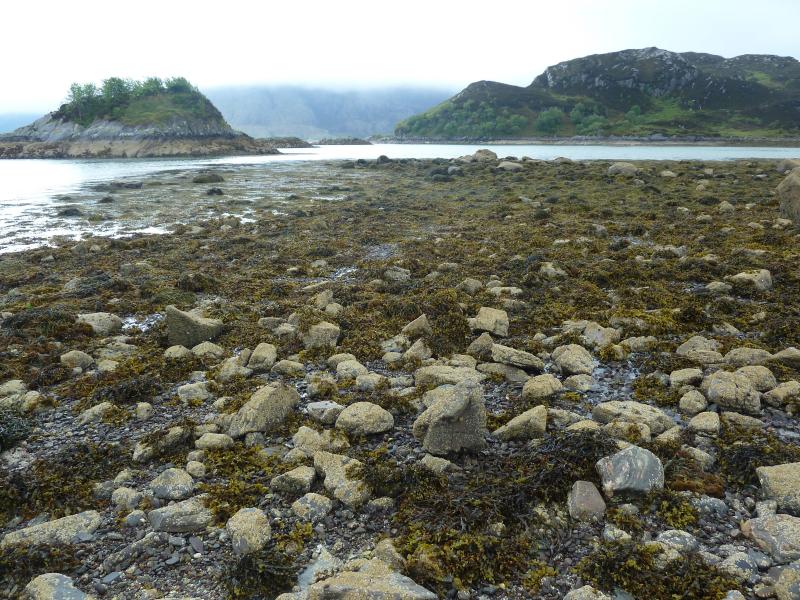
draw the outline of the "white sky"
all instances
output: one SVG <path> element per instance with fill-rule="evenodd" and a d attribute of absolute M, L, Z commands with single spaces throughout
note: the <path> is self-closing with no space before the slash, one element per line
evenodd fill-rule
<path fill-rule="evenodd" d="M 135 78 L 182 75 L 202 88 L 233 84 L 292 83 L 330 87 L 370 87 L 388 84 L 431 85 L 457 89 L 482 78 L 527 86 L 547 65 L 589 54 L 649 46 L 678 51 L 699 51 L 731 56 L 746 53 L 765 53 L 800 57 L 800 37 L 796 32 L 800 14 L 800 0 L 571 0 L 508 0 L 501 2 L 462 0 L 401 0 L 283 0 L 263 1 L 107 0 L 9 0 L 0 5 L 3 56 L 0 66 L 0 112 L 42 112 L 56 108 L 72 81 L 98 81 L 112 75 Z"/>

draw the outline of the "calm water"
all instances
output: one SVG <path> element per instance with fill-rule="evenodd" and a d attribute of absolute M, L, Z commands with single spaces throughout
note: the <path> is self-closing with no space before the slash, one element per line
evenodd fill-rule
<path fill-rule="evenodd" d="M 165 170 L 186 170 L 206 168 L 210 166 L 273 165 L 282 170 L 301 169 L 304 161 L 348 159 L 373 159 L 383 154 L 393 158 L 453 158 L 472 153 L 480 147 L 489 147 L 500 156 L 528 157 L 547 160 L 561 156 L 576 160 L 705 160 L 709 161 L 751 158 L 775 159 L 800 157 L 800 148 L 675 146 L 493 145 L 377 144 L 361 146 L 326 146 L 309 149 L 286 149 L 283 155 L 255 157 L 251 156 L 196 159 L 0 160 L 0 252 L 14 251 L 42 244 L 55 235 L 77 238 L 86 233 L 86 226 L 77 230 L 70 222 L 55 217 L 60 197 L 72 195 L 74 200 L 80 200 L 80 193 L 91 184 L 106 181 L 135 178 Z M 98 233 L 114 235 L 115 229 L 97 228 Z M 156 224 L 143 229 L 150 231 L 160 231 Z M 26 223 L 24 237 L 19 231 L 22 221 Z M 30 230 L 32 223 L 39 234 L 32 236 Z"/>

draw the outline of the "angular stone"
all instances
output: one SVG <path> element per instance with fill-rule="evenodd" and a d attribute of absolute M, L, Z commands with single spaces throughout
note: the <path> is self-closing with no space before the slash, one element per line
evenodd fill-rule
<path fill-rule="evenodd" d="M 540 437 L 544 435 L 546 429 L 547 417 L 547 409 L 544 405 L 539 405 L 513 418 L 506 424 L 502 426 L 493 432 L 494 436 L 501 440 L 506 441 L 518 439 L 531 439 Z"/>
<path fill-rule="evenodd" d="M 596 464 L 596 469 L 602 480 L 603 489 L 607 496 L 612 497 L 615 493 L 626 492 L 647 493 L 654 489 L 661 489 L 664 485 L 664 471 L 660 460 L 651 451 L 632 445 L 611 456 L 600 459 Z"/>
<path fill-rule="evenodd" d="M 273 344 L 265 343 L 259 343 L 253 351 L 246 366 L 255 372 L 268 372 L 276 362 L 277 356 L 277 349 Z"/>
<path fill-rule="evenodd" d="M 299 517 L 314 522 L 324 519 L 332 509 L 333 504 L 331 500 L 325 496 L 312 492 L 307 494 L 292 503 L 291 507 L 293 512 Z"/>
<path fill-rule="evenodd" d="M 311 457 L 319 450 L 323 450 L 334 453 L 343 451 L 350 447 L 345 435 L 338 431 L 328 430 L 321 432 L 306 426 L 301 426 L 294 435 L 292 441 L 296 450 L 303 452 L 306 456 Z"/>
<path fill-rule="evenodd" d="M 206 432 L 200 438 L 195 441 L 195 448 L 200 450 L 211 449 L 223 449 L 232 447 L 234 445 L 234 441 L 230 436 L 223 434 Z"/>
<path fill-rule="evenodd" d="M 562 390 L 563 386 L 559 379 L 553 375 L 548 373 L 532 377 L 527 380 L 523 386 L 521 395 L 523 400 L 530 401 L 542 400 L 550 397 Z"/>
<path fill-rule="evenodd" d="M 762 488 L 762 493 L 765 498 L 776 500 L 779 510 L 796 514 L 800 514 L 800 462 L 794 462 L 771 466 L 760 467 L 755 470 Z"/>
<path fill-rule="evenodd" d="M 337 499 L 352 508 L 356 508 L 368 501 L 370 496 L 369 489 L 363 481 L 353 478 L 352 474 L 364 465 L 361 462 L 352 458 L 319 450 L 314 455 L 314 467 L 318 473 L 324 477 L 323 486 Z"/>
<path fill-rule="evenodd" d="M 674 420 L 659 409 L 649 405 L 634 401 L 616 401 L 602 402 L 594 407 L 592 415 L 595 420 L 605 424 L 614 421 L 623 421 L 633 423 L 642 423 L 648 426 L 653 435 L 658 435 L 675 426 Z"/>
<path fill-rule="evenodd" d="M 308 600 L 436 600 L 436 594 L 420 586 L 409 578 L 394 571 L 385 563 L 378 559 L 372 559 L 363 564 L 358 571 L 346 571 L 329 578 L 313 584 L 308 590 Z"/>
<path fill-rule="evenodd" d="M 59 356 L 61 364 L 69 368 L 74 368 L 78 367 L 82 369 L 85 369 L 89 367 L 94 363 L 94 359 L 87 353 L 77 350 L 73 350 Z"/>
<path fill-rule="evenodd" d="M 298 495 L 307 493 L 310 489 L 316 476 L 316 472 L 314 468 L 309 466 L 301 466 L 273 478 L 270 483 L 271 489 L 278 492 L 291 495 Z"/>
<path fill-rule="evenodd" d="M 579 480 L 574 483 L 568 497 L 568 509 L 570 516 L 574 519 L 581 521 L 589 521 L 600 520 L 603 518 L 606 508 L 606 504 L 601 495 L 593 483 Z"/>
<path fill-rule="evenodd" d="M 257 389 L 247 403 L 241 407 L 231 421 L 228 432 L 230 436 L 235 438 L 253 432 L 267 432 L 282 424 L 299 402 L 300 396 L 294 388 L 281 384 L 271 384 Z"/>
<path fill-rule="evenodd" d="M 533 354 L 506 346 L 498 344 L 493 344 L 490 352 L 491 360 L 495 362 L 516 367 L 527 370 L 540 371 L 544 369 L 544 365 L 543 361 Z"/>
<path fill-rule="evenodd" d="M 226 524 L 226 529 L 231 540 L 233 550 L 236 554 L 241 555 L 257 552 L 262 549 L 271 538 L 271 529 L 268 516 L 264 511 L 257 508 L 242 508 L 231 517 Z"/>
<path fill-rule="evenodd" d="M 93 600 L 94 597 L 86 594 L 74 586 L 71 578 L 58 573 L 45 573 L 33 579 L 24 589 L 24 596 L 25 600 Z"/>
<path fill-rule="evenodd" d="M 691 390 L 682 396 L 679 402 L 679 408 L 682 413 L 692 416 L 701 412 L 707 408 L 708 404 L 702 393 L 696 390 Z"/>
<path fill-rule="evenodd" d="M 792 380 L 777 385 L 769 391 L 763 394 L 762 399 L 769 405 L 775 407 L 783 407 L 790 399 L 800 397 L 800 382 Z"/>
<path fill-rule="evenodd" d="M 171 305 L 166 307 L 166 326 L 170 345 L 180 345 L 190 348 L 195 346 L 201 342 L 214 339 L 221 334 L 224 326 L 221 320 L 206 318 L 191 312 L 184 312 Z"/>
<path fill-rule="evenodd" d="M 212 522 L 214 517 L 212 511 L 204 505 L 205 496 L 201 495 L 149 511 L 148 518 L 154 530 L 176 533 L 184 533 L 202 531 Z"/>
<path fill-rule="evenodd" d="M 191 351 L 193 355 L 207 362 L 214 362 L 222 360 L 226 353 L 222 347 L 210 341 L 203 341 L 192 347 Z"/>
<path fill-rule="evenodd" d="M 306 349 L 313 349 L 331 347 L 335 347 L 337 343 L 341 331 L 339 327 L 332 323 L 324 321 L 311 326 L 303 337 L 304 345 Z"/>
<path fill-rule="evenodd" d="M 336 420 L 336 427 L 354 435 L 372 435 L 384 432 L 394 428 L 394 419 L 391 413 L 379 406 L 369 402 L 356 402 L 346 407 Z"/>
<path fill-rule="evenodd" d="M 415 338 L 432 335 L 433 331 L 428 320 L 426 315 L 422 314 L 402 328 L 401 333 L 409 338 Z"/>
<path fill-rule="evenodd" d="M 679 388 L 685 385 L 696 385 L 702 382 L 703 376 L 702 370 L 697 368 L 687 368 L 685 369 L 681 369 L 674 371 L 670 374 L 670 386 L 672 387 Z"/>
<path fill-rule="evenodd" d="M 718 352 L 720 345 L 716 340 L 710 340 L 702 336 L 693 336 L 684 342 L 677 348 L 676 353 L 682 356 L 686 356 L 692 352 Z"/>
<path fill-rule="evenodd" d="M 760 394 L 753 386 L 749 378 L 742 374 L 723 371 L 717 371 L 704 379 L 702 386 L 709 401 L 715 403 L 722 408 L 748 414 L 760 414 Z"/>
<path fill-rule="evenodd" d="M 750 285 L 758 291 L 767 291 L 771 289 L 773 285 L 773 282 L 770 271 L 763 269 L 753 269 L 730 276 L 726 278 L 729 281 L 736 283 L 742 283 Z"/>
<path fill-rule="evenodd" d="M 361 375 L 366 375 L 370 372 L 365 366 L 355 359 L 338 362 L 336 368 L 337 379 L 340 380 L 350 379 L 354 380 Z"/>
<path fill-rule="evenodd" d="M 482 363 L 477 365 L 476 369 L 481 373 L 486 375 L 500 377 L 511 383 L 522 384 L 529 379 L 529 374 L 521 369 L 509 365 L 493 363 Z"/>
<path fill-rule="evenodd" d="M 777 380 L 774 375 L 767 367 L 760 365 L 753 365 L 739 368 L 736 372 L 743 375 L 749 379 L 756 391 L 763 392 L 774 389 L 778 384 Z"/>
<path fill-rule="evenodd" d="M 122 329 L 123 322 L 119 317 L 113 314 L 104 312 L 99 312 L 95 313 L 89 313 L 79 314 L 77 318 L 77 323 L 90 326 L 95 335 L 108 336 L 118 332 Z"/>
<path fill-rule="evenodd" d="M 772 358 L 772 354 L 765 350 L 756 348 L 741 347 L 730 350 L 723 358 L 727 364 L 737 367 L 751 366 L 756 365 L 766 365 Z"/>
<path fill-rule="evenodd" d="M 570 344 L 554 348 L 552 355 L 553 360 L 562 373 L 569 375 L 580 374 L 584 374 L 591 375 L 594 369 L 594 360 L 592 356 L 586 349 L 579 345 L 575 344 Z"/>
<path fill-rule="evenodd" d="M 570 591 L 564 596 L 563 600 L 611 600 L 611 598 L 602 592 L 589 585 L 584 585 L 583 587 Z"/>
<path fill-rule="evenodd" d="M 433 365 L 417 369 L 414 374 L 415 384 L 419 387 L 436 387 L 447 384 L 454 385 L 464 382 L 475 383 L 479 383 L 486 379 L 486 375 L 479 372 L 473 368 L 465 367 L 455 367 L 443 365 Z"/>
<path fill-rule="evenodd" d="M 170 468 L 165 470 L 157 476 L 150 482 L 149 486 L 154 496 L 158 498 L 169 500 L 177 500 L 184 499 L 191 495 L 194 488 L 194 482 L 192 478 L 185 470 L 177 468 Z"/>
<path fill-rule="evenodd" d="M 689 422 L 688 427 L 691 431 L 712 435 L 717 435 L 720 430 L 720 418 L 717 412 L 701 412 L 693 417 Z"/>
<path fill-rule="evenodd" d="M 777 563 L 782 564 L 795 560 L 800 559 L 800 518 L 783 514 L 777 514 L 769 516 L 752 519 L 744 522 L 741 527 L 742 532 L 748 537 L 755 541 L 760 548 L 769 553 Z"/>
<path fill-rule="evenodd" d="M 93 534 L 98 528 L 103 520 L 97 511 L 90 510 L 28 527 L 7 533 L 0 542 L 0 548 L 28 545 L 69 545 L 75 543 L 79 537 Z"/>
<path fill-rule="evenodd" d="M 466 381 L 455 385 L 452 398 L 443 398 L 438 400 L 419 416 L 413 424 L 413 434 L 422 444 L 424 449 L 431 454 L 441 455 L 462 450 L 471 450 L 483 448 L 485 444 L 484 436 L 486 432 L 486 415 L 482 385 Z"/>
<path fill-rule="evenodd" d="M 487 307 L 481 307 L 476 317 L 467 320 L 471 330 L 484 331 L 502 337 L 507 337 L 509 329 L 509 320 L 506 311 Z"/>

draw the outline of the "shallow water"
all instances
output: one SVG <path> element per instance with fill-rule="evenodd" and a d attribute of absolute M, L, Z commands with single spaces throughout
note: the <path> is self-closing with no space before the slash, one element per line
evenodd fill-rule
<path fill-rule="evenodd" d="M 57 236 L 78 239 L 87 235 L 121 236 L 136 233 L 164 233 L 166 225 L 174 223 L 157 204 L 168 199 L 154 189 L 139 197 L 152 199 L 152 215 L 129 219 L 115 213 L 114 206 L 97 204 L 105 193 L 90 189 L 96 183 L 123 180 L 133 180 L 158 173 L 166 175 L 172 172 L 186 176 L 186 172 L 211 167 L 240 169 L 246 166 L 258 167 L 261 175 L 267 174 L 271 190 L 292 189 L 302 183 L 310 162 L 344 159 L 374 159 L 383 154 L 393 158 L 453 158 L 471 153 L 481 147 L 490 147 L 500 156 L 528 157 L 547 160 L 561 156 L 576 160 L 704 160 L 711 161 L 750 158 L 779 159 L 800 156 L 799 148 L 754 147 L 672 146 L 501 145 L 378 144 L 353 146 L 325 146 L 308 149 L 284 149 L 282 155 L 186 159 L 86 159 L 64 160 L 0 160 L 0 253 L 22 250 L 45 244 Z M 255 188 L 245 182 L 226 182 L 226 195 L 231 183 L 239 189 L 232 190 L 239 203 L 255 202 L 264 197 L 264 190 Z M 87 202 L 95 207 L 94 218 L 66 218 L 58 215 L 59 210 L 71 206 L 84 210 Z M 319 199 L 334 199 L 320 190 L 314 196 Z M 238 210 L 236 214 L 247 217 L 247 210 Z M 111 196 L 126 195 L 115 191 Z"/>

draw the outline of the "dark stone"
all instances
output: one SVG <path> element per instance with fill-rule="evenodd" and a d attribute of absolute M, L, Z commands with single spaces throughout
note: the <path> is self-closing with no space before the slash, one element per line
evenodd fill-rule
<path fill-rule="evenodd" d="M 207 195 L 212 196 L 219 196 L 223 195 L 223 192 L 221 188 L 215 187 L 211 187 L 213 188 L 208 189 L 206 193 Z"/>

